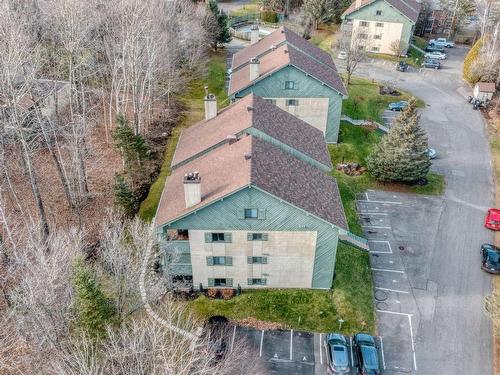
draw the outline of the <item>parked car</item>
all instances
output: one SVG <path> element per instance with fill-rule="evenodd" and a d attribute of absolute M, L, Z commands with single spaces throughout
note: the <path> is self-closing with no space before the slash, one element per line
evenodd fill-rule
<path fill-rule="evenodd" d="M 435 159 L 437 157 L 437 153 L 436 150 L 432 149 L 433 148 L 428 148 L 426 151 L 430 159 Z"/>
<path fill-rule="evenodd" d="M 434 52 L 427 52 L 424 56 L 427 60 L 427 58 L 432 59 L 442 60 L 446 59 L 446 54 L 442 52 L 436 51 L 432 51 Z"/>
<path fill-rule="evenodd" d="M 436 44 L 437 43 L 429 43 L 426 48 L 425 50 L 428 52 L 439 51 L 439 52 L 443 52 L 444 50 L 444 46 Z"/>
<path fill-rule="evenodd" d="M 343 59 L 342 60 L 347 58 L 347 52 L 345 51 L 340 51 L 338 54 L 337 58 L 339 59 Z"/>
<path fill-rule="evenodd" d="M 436 39 L 432 39 L 428 42 L 438 45 L 442 45 L 444 47 L 448 48 L 452 48 L 456 45 L 455 44 L 453 41 L 449 41 L 445 38 L 438 38 Z"/>
<path fill-rule="evenodd" d="M 480 251 L 481 255 L 481 268 L 487 272 L 496 274 L 500 274 L 500 248 L 490 244 L 483 244 Z"/>
<path fill-rule="evenodd" d="M 346 374 L 350 373 L 349 362 L 349 351 L 348 351 L 346 338 L 342 335 L 337 333 L 331 333 L 325 336 L 325 341 L 327 356 L 328 372 L 331 374 Z"/>
<path fill-rule="evenodd" d="M 438 60 L 432 59 L 426 59 L 422 64 L 423 67 L 427 68 L 431 68 L 436 69 L 436 70 L 441 68 L 441 64 Z"/>
<path fill-rule="evenodd" d="M 388 107 L 389 110 L 394 111 L 402 111 L 408 104 L 408 102 L 406 101 L 397 101 L 399 102 L 394 102 L 389 104 Z"/>
<path fill-rule="evenodd" d="M 354 336 L 354 350 L 356 354 L 357 362 L 357 374 L 362 375 L 379 375 L 381 374 L 378 357 L 378 351 L 373 337 L 367 334 L 359 333 Z"/>
<path fill-rule="evenodd" d="M 399 71 L 404 72 L 408 69 L 409 65 L 404 61 L 399 61 L 397 65 L 396 64 L 396 69 Z"/>
<path fill-rule="evenodd" d="M 487 213 L 486 217 L 485 218 L 485 227 L 489 229 L 497 231 L 498 230 L 500 230 L 500 209 L 490 208 Z"/>

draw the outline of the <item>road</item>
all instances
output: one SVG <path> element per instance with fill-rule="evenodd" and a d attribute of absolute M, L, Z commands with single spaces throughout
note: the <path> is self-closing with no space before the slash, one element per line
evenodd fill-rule
<path fill-rule="evenodd" d="M 386 290 L 384 303 L 379 310 L 389 309 L 391 313 L 378 312 L 379 334 L 384 337 L 389 370 L 392 355 L 396 364 L 405 364 L 402 368 L 391 368 L 391 373 L 409 373 L 429 375 L 467 374 L 492 375 L 492 337 L 491 324 L 483 310 L 483 298 L 491 292 L 491 276 L 481 271 L 479 265 L 479 245 L 493 241 L 493 234 L 483 227 L 485 210 L 494 204 L 494 191 L 490 153 L 483 120 L 479 112 L 473 110 L 463 98 L 471 91 L 461 80 L 461 63 L 466 52 L 463 47 L 447 50 L 451 58 L 445 61 L 443 70 L 415 70 L 404 73 L 395 71 L 393 64 L 377 62 L 362 64 L 356 74 L 379 80 L 392 80 L 399 87 L 415 94 L 426 102 L 421 121 L 428 133 L 430 146 L 438 151 L 439 157 L 433 162 L 433 169 L 446 177 L 446 191 L 443 197 L 423 197 L 393 193 L 371 192 L 357 204 L 362 212 L 378 212 L 383 215 L 368 215 L 369 225 L 381 227 L 368 233 L 371 228 L 365 228 L 365 233 L 376 241 L 387 241 L 391 246 L 392 254 L 384 254 L 388 247 L 372 255 L 372 267 L 379 267 L 388 271 L 374 271 L 374 282 Z M 385 212 L 389 220 L 376 225 L 376 217 L 383 217 Z M 379 201 L 391 201 L 395 203 L 367 203 L 362 200 Z"/>

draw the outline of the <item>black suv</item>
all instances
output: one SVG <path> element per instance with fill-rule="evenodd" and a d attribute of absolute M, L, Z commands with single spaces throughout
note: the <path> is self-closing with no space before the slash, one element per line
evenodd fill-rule
<path fill-rule="evenodd" d="M 357 373 L 359 375 L 381 375 L 381 373 L 378 358 L 378 351 L 373 337 L 367 334 L 359 333 L 354 336 L 354 350 L 356 354 L 358 364 Z"/>

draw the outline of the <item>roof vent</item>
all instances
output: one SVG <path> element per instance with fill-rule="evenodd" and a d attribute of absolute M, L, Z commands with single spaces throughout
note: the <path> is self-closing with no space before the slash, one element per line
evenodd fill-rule
<path fill-rule="evenodd" d="M 286 32 L 285 31 L 282 27 L 281 32 L 282 33 Z"/>
<path fill-rule="evenodd" d="M 238 141 L 238 139 L 236 135 L 232 134 L 231 134 L 227 136 L 226 139 L 230 145 Z"/>
<path fill-rule="evenodd" d="M 275 45 L 271 45 L 270 48 L 270 50 L 274 51 L 274 49 L 275 51 L 277 47 Z"/>
<path fill-rule="evenodd" d="M 245 151 L 244 156 L 245 160 L 250 160 L 252 156 L 251 155 L 250 153 L 246 153 Z"/>
<path fill-rule="evenodd" d="M 248 112 L 252 111 L 253 109 L 253 107 L 251 106 L 247 106 L 246 108 Z"/>
<path fill-rule="evenodd" d="M 286 49 L 284 51 L 285 54 L 288 54 L 289 51 Z"/>

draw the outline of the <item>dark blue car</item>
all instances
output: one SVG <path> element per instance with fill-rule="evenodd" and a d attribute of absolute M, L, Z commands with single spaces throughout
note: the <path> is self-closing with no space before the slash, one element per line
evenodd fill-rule
<path fill-rule="evenodd" d="M 370 335 L 362 333 L 359 333 L 354 336 L 354 350 L 356 354 L 357 360 L 357 375 L 381 375 L 378 357 L 378 351 L 375 342 L 374 338 Z"/>
<path fill-rule="evenodd" d="M 483 244 L 481 247 L 481 268 L 485 271 L 490 273 L 499 274 L 500 272 L 500 249 L 494 245 L 488 244 Z"/>

